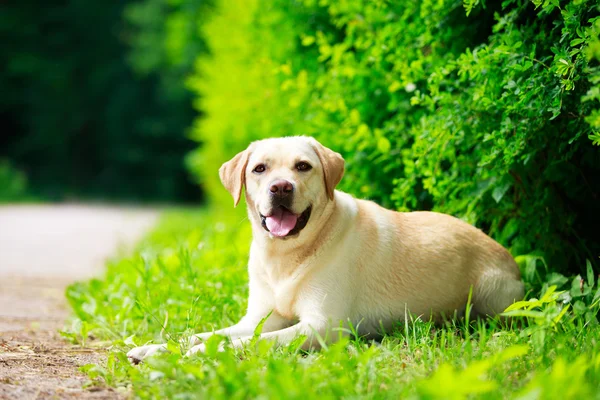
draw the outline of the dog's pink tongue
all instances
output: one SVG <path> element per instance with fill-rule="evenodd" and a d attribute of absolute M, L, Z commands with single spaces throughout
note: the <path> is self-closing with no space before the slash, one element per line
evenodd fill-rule
<path fill-rule="evenodd" d="M 279 237 L 283 237 L 287 235 L 295 227 L 297 220 L 297 216 L 291 212 L 283 208 L 279 208 L 274 211 L 273 215 L 266 217 L 266 225 L 272 235 Z"/>

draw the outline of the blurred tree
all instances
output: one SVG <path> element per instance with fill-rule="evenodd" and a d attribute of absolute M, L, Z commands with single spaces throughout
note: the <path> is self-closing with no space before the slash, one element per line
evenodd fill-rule
<path fill-rule="evenodd" d="M 0 33 L 4 39 L 0 54 L 0 118 L 3 126 L 0 138 L 0 154 L 26 173 L 32 190 L 46 198 L 59 199 L 71 196 L 135 199 L 170 200 L 197 200 L 201 192 L 184 169 L 183 157 L 194 145 L 184 135 L 194 116 L 190 94 L 183 84 L 195 56 L 205 49 L 197 28 L 204 2 L 153 0 L 136 3 L 127 2 L 49 1 L 41 3 L 31 0 L 3 3 L 0 15 Z"/>

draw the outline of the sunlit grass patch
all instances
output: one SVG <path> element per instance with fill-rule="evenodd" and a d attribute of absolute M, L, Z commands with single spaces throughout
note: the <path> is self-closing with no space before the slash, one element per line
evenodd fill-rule
<path fill-rule="evenodd" d="M 169 212 L 132 255 L 111 261 L 104 277 L 71 286 L 67 294 L 77 316 L 70 333 L 73 340 L 83 340 L 90 335 L 112 343 L 107 365 L 84 367 L 89 376 L 113 386 L 131 388 L 135 395 L 144 398 L 374 398 L 466 398 L 470 397 L 501 398 L 600 398 L 600 333 L 595 319 L 599 309 L 597 283 L 590 278 L 581 284 L 583 296 L 578 294 L 579 281 L 563 281 L 561 286 L 544 286 L 531 293 L 531 299 L 512 308 L 512 321 L 452 321 L 442 327 L 417 319 L 407 323 L 398 323 L 396 331 L 376 343 L 351 336 L 318 352 L 302 352 L 298 343 L 276 348 L 268 341 L 254 341 L 241 350 L 230 349 L 225 338 L 215 337 L 209 340 L 207 353 L 188 358 L 182 356 L 188 348 L 179 342 L 194 333 L 216 329 L 236 322 L 244 314 L 247 292 L 246 262 L 250 239 L 250 228 L 243 211 L 225 212 L 217 209 Z M 150 359 L 138 366 L 131 366 L 125 356 L 127 349 L 150 342 L 169 342 L 170 352 Z"/>

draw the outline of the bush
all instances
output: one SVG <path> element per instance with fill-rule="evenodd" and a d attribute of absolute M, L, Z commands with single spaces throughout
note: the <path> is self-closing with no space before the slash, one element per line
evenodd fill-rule
<path fill-rule="evenodd" d="M 591 258 L 596 271 L 600 246 L 595 232 L 600 221 L 597 205 L 600 188 L 600 152 L 592 143 L 598 141 L 599 68 L 597 63 L 600 11 L 595 1 L 543 1 L 507 0 L 500 4 L 449 0 L 413 2 L 306 0 L 297 2 L 256 0 L 252 2 L 221 2 L 203 31 L 212 55 L 201 58 L 196 76 L 189 82 L 199 95 L 198 106 L 206 115 L 195 123 L 194 138 L 203 145 L 189 159 L 190 165 L 217 201 L 225 200 L 226 192 L 221 189 L 215 168 L 255 139 L 307 133 L 344 154 L 348 167 L 341 189 L 401 210 L 428 209 L 454 214 L 482 228 L 518 255 L 527 255 L 526 278 L 531 281 L 544 260 L 551 270 L 585 273 L 585 258 Z"/>

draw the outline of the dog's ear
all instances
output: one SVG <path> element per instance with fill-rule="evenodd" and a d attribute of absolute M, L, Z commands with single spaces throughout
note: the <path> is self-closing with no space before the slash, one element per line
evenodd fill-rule
<path fill-rule="evenodd" d="M 243 187 L 245 183 L 245 170 L 247 165 L 250 151 L 246 149 L 235 156 L 230 160 L 222 165 L 218 172 L 222 183 L 232 196 L 234 200 L 234 206 L 237 206 L 240 200 Z"/>
<path fill-rule="evenodd" d="M 324 173 L 324 179 L 327 195 L 330 200 L 333 200 L 335 188 L 342 179 L 344 172 L 344 165 L 345 163 L 343 157 L 338 153 L 322 145 L 317 141 L 314 138 L 311 143 L 322 165 Z"/>

